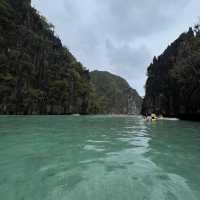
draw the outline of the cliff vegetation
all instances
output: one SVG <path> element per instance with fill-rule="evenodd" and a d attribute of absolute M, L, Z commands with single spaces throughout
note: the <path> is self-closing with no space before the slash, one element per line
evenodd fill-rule
<path fill-rule="evenodd" d="M 63 46 L 59 38 L 54 35 L 54 26 L 50 23 L 33 8 L 30 0 L 0 0 L 0 98 L 0 114 L 57 114 L 80 113 L 89 113 L 89 108 L 90 84 L 89 73 L 74 57 L 67 48 Z"/>
<path fill-rule="evenodd" d="M 194 28 L 190 28 L 188 32 L 181 34 L 178 39 L 173 42 L 160 56 L 154 58 L 148 69 L 147 76 L 148 74 L 148 79 L 146 83 L 146 93 L 143 104 L 142 113 L 145 114 L 149 112 L 153 112 L 162 114 L 166 116 L 170 116 L 179 117 L 185 119 L 200 119 L 200 26 L 196 25 Z"/>

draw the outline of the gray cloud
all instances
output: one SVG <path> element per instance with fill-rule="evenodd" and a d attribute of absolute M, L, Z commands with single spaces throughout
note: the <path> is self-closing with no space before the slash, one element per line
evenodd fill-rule
<path fill-rule="evenodd" d="M 147 67 L 151 58 L 151 54 L 150 52 L 145 45 L 137 46 L 139 47 L 131 46 L 126 43 L 122 45 L 116 46 L 109 40 L 107 40 L 106 44 L 107 52 L 107 56 L 112 67 L 113 66 L 112 70 L 115 74 L 119 74 L 121 75 L 128 80 L 129 80 L 131 85 L 133 85 L 138 88 L 140 88 L 144 85 L 140 85 L 142 81 L 144 84 L 144 78 L 142 78 L 146 73 L 146 65 Z"/>
<path fill-rule="evenodd" d="M 136 78 L 137 78 L 137 74 L 141 72 L 142 71 L 146 70 L 146 67 L 144 65 L 144 61 L 146 65 L 147 63 L 148 65 L 148 61 L 151 56 L 149 50 L 145 47 L 147 46 L 140 46 L 136 48 L 133 45 L 133 47 L 127 44 L 125 44 L 118 46 L 114 46 L 114 44 L 110 41 L 108 40 L 106 43 L 107 52 L 109 60 L 111 65 L 114 66 L 115 71 L 125 75 L 126 73 L 126 76 L 129 80 L 131 77 Z"/>
<path fill-rule="evenodd" d="M 39 0 L 32 0 L 32 4 L 55 25 L 56 31 L 61 38 L 63 42 L 80 61 L 87 67 L 91 69 L 107 70 L 122 76 L 127 79 L 131 86 L 135 88 L 143 95 L 144 93 L 143 87 L 145 83 L 146 74 L 146 70 L 154 55 L 160 54 L 168 44 L 174 40 L 182 32 L 187 30 L 189 26 L 193 24 L 197 20 L 200 4 L 197 0 L 108 0 L 59 0 L 55 1 Z"/>
<path fill-rule="evenodd" d="M 173 16 L 176 12 L 178 7 L 182 8 L 187 5 L 185 0 L 179 1 L 167 1 L 153 0 L 149 1 L 143 0 L 125 0 L 127 1 L 121 0 L 116 1 L 109 1 L 109 10 L 106 16 L 110 16 L 105 20 L 110 23 L 105 23 L 109 28 L 110 33 L 115 37 L 117 36 L 117 39 L 127 40 L 132 39 L 136 37 L 142 37 L 162 31 L 163 29 L 167 29 L 169 24 L 174 20 Z M 172 6 L 173 3 L 173 8 Z"/>

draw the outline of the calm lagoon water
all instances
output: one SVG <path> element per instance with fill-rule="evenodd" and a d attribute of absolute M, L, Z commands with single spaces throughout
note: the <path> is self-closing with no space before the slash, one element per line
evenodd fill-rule
<path fill-rule="evenodd" d="M 135 117 L 85 116 L 76 117 L 64 116 L 34 116 L 30 117 L 8 116 L 0 116 L 0 199 L 5 200 L 200 200 L 200 123 L 179 121 L 163 121 L 152 123 L 147 123 L 143 121 L 142 117 Z"/>

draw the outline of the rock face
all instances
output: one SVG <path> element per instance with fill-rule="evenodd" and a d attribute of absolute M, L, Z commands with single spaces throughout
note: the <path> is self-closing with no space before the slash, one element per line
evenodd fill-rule
<path fill-rule="evenodd" d="M 95 89 L 96 97 L 97 98 L 95 98 L 100 109 L 96 111 L 97 113 L 106 114 L 140 114 L 141 110 L 142 98 L 138 95 L 137 91 L 131 88 L 127 82 L 127 81 L 118 76 L 112 74 L 108 72 L 100 71 L 94 71 L 90 73 L 91 79 L 91 81 Z"/>
<path fill-rule="evenodd" d="M 89 108 L 90 82 L 89 73 L 73 56 L 62 44 L 59 38 L 54 35 L 54 29 L 53 25 L 48 23 L 44 17 L 40 16 L 36 10 L 31 7 L 31 0 L 0 0 L 0 114 L 57 114 L 80 113 L 89 113 Z"/>
<path fill-rule="evenodd" d="M 182 118 L 187 119 L 191 119 L 200 120 L 200 29 L 198 25 L 194 29 L 190 28 L 188 32 L 181 34 L 179 38 L 170 45 L 164 52 L 164 53 L 157 58 L 155 57 L 152 63 L 148 69 L 148 79 L 146 83 L 146 94 L 143 103 L 142 109 L 142 113 L 145 114 L 149 112 L 153 112 L 162 114 L 166 116 L 170 116 Z"/>

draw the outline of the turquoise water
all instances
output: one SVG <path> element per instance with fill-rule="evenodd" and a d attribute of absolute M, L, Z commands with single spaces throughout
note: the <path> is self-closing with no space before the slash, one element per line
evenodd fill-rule
<path fill-rule="evenodd" d="M 152 123 L 147 123 L 143 121 L 141 117 L 120 117 L 98 116 L 82 116 L 78 117 L 60 116 L 54 116 L 40 117 L 36 116 L 30 117 L 2 116 L 0 119 L 0 199 L 5 200 L 200 200 L 200 123 L 177 121 L 163 121 Z"/>

